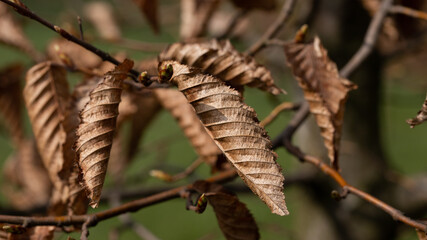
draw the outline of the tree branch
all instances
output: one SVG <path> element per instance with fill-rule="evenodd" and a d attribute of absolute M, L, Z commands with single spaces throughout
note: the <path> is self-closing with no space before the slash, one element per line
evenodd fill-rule
<path fill-rule="evenodd" d="M 346 194 L 351 193 L 378 207 L 380 209 L 392 216 L 394 219 L 427 233 L 427 225 L 416 221 L 408 217 L 404 216 L 402 212 L 385 203 L 371 195 L 356 188 L 348 184 L 341 174 L 331 167 L 315 157 L 307 155 L 301 151 L 298 147 L 292 144 L 291 140 L 293 135 L 298 128 L 306 119 L 309 113 L 309 106 L 307 102 L 305 102 L 298 111 L 284 130 L 273 142 L 273 148 L 277 148 L 283 145 L 287 150 L 287 151 L 297 157 L 300 161 L 310 163 L 330 177 L 341 186 Z M 341 77 L 347 78 L 366 58 L 371 52 L 376 41 L 384 19 L 392 4 L 392 0 L 383 0 L 380 8 L 372 20 L 369 27 L 363 44 L 347 64 L 340 72 Z"/>
<path fill-rule="evenodd" d="M 74 36 L 60 27 L 55 25 L 40 17 L 31 11 L 26 7 L 20 5 L 8 0 L 0 0 L 0 1 L 13 7 L 15 11 L 21 15 L 32 19 L 38 22 L 61 35 L 64 38 L 81 46 L 91 52 L 95 54 L 99 57 L 104 61 L 110 62 L 116 65 L 120 64 L 120 62 L 108 53 L 103 51 L 88 43 Z M 131 69 L 130 73 L 131 73 L 134 79 L 137 79 L 140 74 L 137 70 Z M 147 86 L 151 84 L 151 80 L 146 82 L 142 83 Z"/>
<path fill-rule="evenodd" d="M 390 7 L 389 12 L 393 14 L 401 14 L 406 15 L 410 17 L 416 18 L 424 20 L 427 20 L 427 13 L 406 7 L 398 5 L 395 5 Z"/>
<path fill-rule="evenodd" d="M 377 11 L 372 20 L 369 26 L 362 45 L 340 72 L 340 75 L 346 79 L 356 68 L 360 66 L 360 65 L 372 51 L 378 38 L 379 33 L 381 29 L 383 22 L 389 10 L 392 5 L 393 0 L 383 0 L 380 7 Z"/>
<path fill-rule="evenodd" d="M 179 197 L 179 193 L 183 190 L 192 188 L 192 184 L 182 186 L 167 190 L 147 197 L 132 201 L 110 209 L 96 213 L 84 215 L 64 216 L 33 217 L 23 216 L 18 216 L 0 215 L 0 223 L 5 223 L 22 225 L 26 227 L 49 225 L 61 227 L 61 226 L 82 225 L 87 228 L 94 226 L 99 222 L 128 212 L 135 212 L 142 208 L 146 207 L 172 199 Z M 232 180 L 236 175 L 235 170 L 228 170 L 205 180 L 209 182 L 221 183 Z"/>
<path fill-rule="evenodd" d="M 281 29 L 292 11 L 295 1 L 296 0 L 287 0 L 284 4 L 281 11 L 279 15 L 275 21 L 268 29 L 260 39 L 247 50 L 244 52 L 248 55 L 254 56 L 256 53 L 266 46 L 266 42 L 271 39 L 275 37 Z"/>

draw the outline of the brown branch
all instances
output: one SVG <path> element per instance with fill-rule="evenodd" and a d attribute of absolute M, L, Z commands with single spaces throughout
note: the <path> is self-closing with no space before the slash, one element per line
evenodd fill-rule
<path fill-rule="evenodd" d="M 303 104 L 303 105 L 291 121 L 281 137 L 280 136 L 273 141 L 273 147 L 276 148 L 283 145 L 287 150 L 287 151 L 295 156 L 301 161 L 310 163 L 329 176 L 343 188 L 346 192 L 351 193 L 378 207 L 379 208 L 389 214 L 395 219 L 415 228 L 427 233 L 427 225 L 423 224 L 403 215 L 402 212 L 394 208 L 369 194 L 362 191 L 348 184 L 341 174 L 327 164 L 315 157 L 304 154 L 300 149 L 292 144 L 291 141 L 292 136 L 295 131 L 302 123 L 306 118 L 308 114 L 308 104 Z"/>
<path fill-rule="evenodd" d="M 290 102 L 283 102 L 274 108 L 267 117 L 264 118 L 260 123 L 261 126 L 264 127 L 270 124 L 282 111 L 289 110 L 294 110 L 298 109 L 300 105 Z"/>
<path fill-rule="evenodd" d="M 5 223 L 22 225 L 26 227 L 47 225 L 58 226 L 83 225 L 87 228 L 94 226 L 101 221 L 112 218 L 127 212 L 134 212 L 146 207 L 172 199 L 179 197 L 179 193 L 183 190 L 192 188 L 192 184 L 182 186 L 171 189 L 143 198 L 126 203 L 114 208 L 91 214 L 83 215 L 47 217 L 38 217 L 18 216 L 0 215 L 0 223 Z M 236 172 L 233 170 L 228 170 L 205 180 L 209 182 L 221 183 L 229 181 L 236 176 Z"/>
<path fill-rule="evenodd" d="M 287 0 L 284 4 L 281 11 L 279 15 L 275 21 L 267 30 L 261 38 L 247 50 L 246 51 L 245 53 L 252 56 L 254 55 L 266 46 L 266 42 L 276 36 L 282 28 L 292 11 L 294 6 L 295 0 Z"/>
<path fill-rule="evenodd" d="M 61 35 L 64 38 L 81 46 L 91 52 L 95 54 L 99 57 L 104 61 L 110 62 L 116 65 L 120 64 L 120 62 L 108 53 L 103 51 L 88 43 L 74 36 L 65 30 L 55 25 L 40 17 L 34 13 L 26 7 L 20 5 L 8 0 L 0 0 L 0 1 L 5 3 L 13 7 L 15 11 L 21 15 L 32 19 L 38 22 Z M 140 74 L 137 70 L 131 69 L 130 73 L 132 74 L 134 80 L 136 80 Z M 149 81 L 142 83 L 145 85 L 149 85 L 152 83 Z"/>
<path fill-rule="evenodd" d="M 389 10 L 392 5 L 393 0 L 383 0 L 380 7 L 375 14 L 369 26 L 362 45 L 340 72 L 340 75 L 346 79 L 369 55 L 372 51 L 378 38 L 379 33 L 381 29 L 383 22 Z"/>
<path fill-rule="evenodd" d="M 395 5 L 390 7 L 389 12 L 393 14 L 401 14 L 406 15 L 410 17 L 416 18 L 418 19 L 427 20 L 427 13 L 406 7 L 398 5 Z"/>

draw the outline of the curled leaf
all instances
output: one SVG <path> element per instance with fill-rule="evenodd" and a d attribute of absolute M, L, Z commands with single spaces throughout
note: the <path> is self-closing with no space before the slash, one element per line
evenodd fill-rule
<path fill-rule="evenodd" d="M 103 39 L 115 41 L 121 39 L 121 32 L 119 27 L 115 19 L 113 11 L 113 7 L 108 2 L 103 2 L 97 1 L 99 2 L 90 2 L 84 6 L 84 12 L 87 19 L 93 24 L 100 35 Z"/>
<path fill-rule="evenodd" d="M 218 7 L 221 0 L 208 0 L 210 1 L 202 0 L 181 0 L 181 15 L 180 34 L 181 38 L 186 40 L 195 38 L 203 36 L 205 32 L 209 22 L 213 14 Z"/>
<path fill-rule="evenodd" d="M 330 60 L 325 49 L 322 45 L 319 38 L 316 37 L 312 43 L 305 44 L 301 43 L 288 43 L 284 48 L 288 63 L 292 70 L 301 88 L 303 89 L 305 98 L 309 103 L 311 113 L 315 116 L 317 124 L 320 128 L 324 143 L 328 151 L 328 155 L 334 168 L 339 169 L 338 160 L 339 146 L 341 135 L 345 104 L 349 91 L 357 87 L 346 79 L 340 77 L 335 63 Z"/>
<path fill-rule="evenodd" d="M 5 4 L 0 4 L 0 42 L 16 48 L 21 50 L 27 54 L 33 59 L 37 61 L 42 58 L 41 54 L 36 50 L 32 44 L 25 35 L 21 26 L 13 17 L 9 10 L 9 7 Z"/>
<path fill-rule="evenodd" d="M 22 124 L 21 114 L 22 94 L 21 95 L 20 81 L 23 69 L 23 67 L 19 64 L 15 64 L 8 66 L 0 71 L 0 112 L 2 113 L 5 125 L 7 126 L 12 137 L 15 147 L 18 147 L 24 136 L 24 132 Z"/>
<path fill-rule="evenodd" d="M 282 190 L 284 178 L 281 172 L 280 166 L 276 163 L 277 155 L 271 148 L 271 143 L 266 132 L 259 124 L 255 111 L 243 102 L 239 93 L 235 90 L 224 84 L 220 79 L 207 75 L 201 74 L 196 70 L 172 61 L 166 61 L 161 63 L 159 68 L 164 69 L 169 65 L 173 67 L 173 74 L 170 81 L 178 86 L 178 88 L 185 96 L 194 109 L 213 140 L 236 169 L 239 175 L 256 195 L 267 204 L 273 213 L 280 215 L 284 215 L 288 214 Z"/>
<path fill-rule="evenodd" d="M 415 118 L 409 119 L 406 122 L 411 125 L 410 126 L 412 129 L 415 126 L 420 124 L 426 121 L 427 121 L 427 97 L 426 95 L 426 99 L 423 104 L 421 110 L 420 110 Z"/>
<path fill-rule="evenodd" d="M 192 107 L 182 93 L 173 89 L 155 89 L 154 94 L 165 109 L 167 109 L 176 120 L 198 155 L 202 157 L 204 161 L 211 165 L 214 165 L 216 160 L 217 156 L 221 151 L 209 135 Z"/>
<path fill-rule="evenodd" d="M 41 240 L 41 239 L 45 240 L 49 240 L 53 239 L 54 235 L 55 226 L 35 226 L 37 227 L 25 228 L 23 232 L 19 233 L 9 233 L 8 238 L 8 240 Z"/>
<path fill-rule="evenodd" d="M 144 15 L 153 31 L 158 34 L 159 30 L 158 11 L 158 1 L 156 0 L 133 0 L 140 10 Z"/>
<path fill-rule="evenodd" d="M 108 161 L 112 144 L 118 113 L 118 107 L 121 100 L 122 84 L 133 64 L 131 60 L 126 60 L 112 71 L 107 73 L 99 84 L 89 93 L 90 99 L 80 114 L 81 122 L 77 130 L 76 152 L 77 152 L 79 164 L 83 174 L 83 181 L 91 201 L 90 204 L 93 207 L 97 207 L 100 197 L 107 169 Z"/>
<path fill-rule="evenodd" d="M 193 67 L 201 68 L 204 73 L 210 74 L 215 76 L 226 82 L 235 89 L 241 89 L 243 85 L 258 88 L 276 95 L 285 92 L 276 86 L 269 70 L 256 62 L 254 58 L 241 54 L 235 50 L 229 41 L 221 41 L 213 40 L 205 43 L 175 43 L 171 45 L 164 51 L 159 56 L 160 61 L 170 60 L 174 60 Z"/>
<path fill-rule="evenodd" d="M 193 188 L 207 198 L 209 203 L 214 208 L 218 223 L 226 239 L 230 240 L 253 239 L 259 239 L 260 237 L 257 225 L 252 215 L 246 206 L 233 194 L 225 190 L 222 186 L 204 181 L 198 181 L 193 184 Z"/>

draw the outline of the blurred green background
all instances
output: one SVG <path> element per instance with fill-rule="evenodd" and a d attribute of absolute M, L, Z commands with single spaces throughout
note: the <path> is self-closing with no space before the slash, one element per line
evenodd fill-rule
<path fill-rule="evenodd" d="M 426 90 L 425 76 L 399 75 L 386 74 L 383 80 L 381 106 L 381 135 L 387 155 L 395 171 L 404 174 L 413 174 L 427 172 L 426 152 L 427 125 L 422 125 L 411 130 L 404 120 L 415 116 L 425 98 Z M 141 151 L 127 172 L 126 178 L 133 187 L 142 186 L 166 186 L 161 181 L 140 175 L 147 174 L 149 169 L 156 165 L 156 161 L 164 161 L 177 171 L 185 169 L 197 157 L 176 123 L 167 111 L 162 111 L 150 126 L 141 143 Z M 130 215 L 135 221 L 142 224 L 161 239 L 223 239 L 211 207 L 201 214 L 185 210 L 185 201 L 180 198 L 143 209 Z M 253 214 L 259 226 L 262 239 L 296 239 L 295 216 L 303 206 L 299 204 L 298 186 L 285 187 L 285 192 L 287 204 L 291 214 L 284 217 L 273 215 L 265 205 L 251 193 L 239 194 L 240 200 L 246 204 Z M 153 34 L 146 22 L 135 7 L 121 7 L 127 16 L 119 15 L 119 20 L 122 24 L 123 35 L 127 38 L 150 42 L 170 43 L 179 41 L 179 34 L 178 30 L 179 16 L 161 15 L 179 9 L 179 1 L 160 1 L 160 17 L 162 24 L 161 34 L 157 35 Z M 287 90 L 290 94 L 274 98 L 255 89 L 247 89 L 244 100 L 257 111 L 259 119 L 263 119 L 281 101 L 292 101 L 296 91 L 294 81 L 284 63 L 278 63 L 282 66 L 282 71 L 275 71 L 274 76 L 279 86 Z M 38 0 L 36 1 L 25 1 L 29 8 L 44 18 L 59 25 L 82 13 L 81 6 L 88 1 L 58 1 Z M 50 40 L 57 37 L 55 33 L 33 21 L 17 16 L 24 26 L 25 32 L 38 50 L 43 51 Z M 0 66 L 3 67 L 12 62 L 24 62 L 28 68 L 33 64 L 25 55 L 4 45 L 0 45 Z M 107 239 L 111 229 L 121 226 L 120 220 L 115 218 L 102 222 L 90 229 L 90 239 Z M 300 164 L 297 160 L 286 153 L 282 148 L 277 151 L 279 157 L 278 161 L 284 170 L 285 177 L 297 169 Z M 0 133 L 0 166 L 13 151 L 7 131 L 2 126 Z M 280 133 L 289 120 L 292 114 L 288 112 L 280 115 L 267 129 L 272 139 Z M 178 182 L 179 185 L 210 175 L 208 166 L 202 166 L 190 179 Z M 113 53 L 124 49 L 96 39 L 94 45 L 108 52 Z M 136 61 L 156 55 L 140 52 L 127 50 L 128 56 Z M 402 228 L 401 240 L 416 239 L 414 231 L 408 228 Z M 120 239 L 139 239 L 132 230 L 126 229 L 120 234 Z M 97 32 L 83 20 L 84 33 L 88 36 L 94 36 Z M 58 234 L 58 239 L 67 239 L 67 235 L 78 238 L 78 233 L 71 234 Z M 79 74 L 70 74 L 70 80 L 74 85 L 79 79 Z M 7 203 L 3 195 L 1 201 L 2 207 L 6 209 Z M 107 209 L 109 205 L 103 204 L 96 211 Z M 27 133 L 32 132 L 26 118 Z M 237 45 L 242 50 L 246 49 L 244 45 Z M 132 5 L 131 0 L 122 3 Z M 108 179 L 105 189 L 110 188 Z M 242 182 L 239 178 L 234 182 Z M 129 24 L 129 19 L 135 20 Z M 71 23 L 77 26 L 77 21 Z"/>

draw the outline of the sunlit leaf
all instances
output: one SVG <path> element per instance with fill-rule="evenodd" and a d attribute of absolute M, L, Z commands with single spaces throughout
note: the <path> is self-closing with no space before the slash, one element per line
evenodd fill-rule
<path fill-rule="evenodd" d="M 173 72 L 170 81 L 178 86 L 178 88 L 192 105 L 211 137 L 236 169 L 240 176 L 255 194 L 268 205 L 272 212 L 280 215 L 284 215 L 288 214 L 282 190 L 284 178 L 281 172 L 280 166 L 276 163 L 277 155 L 271 148 L 271 143 L 266 132 L 259 124 L 255 111 L 243 102 L 240 94 L 235 90 L 226 85 L 219 79 L 208 75 L 202 74 L 195 69 L 190 68 L 173 61 L 166 61 L 161 63 L 159 69 L 168 69 L 172 66 Z"/>

